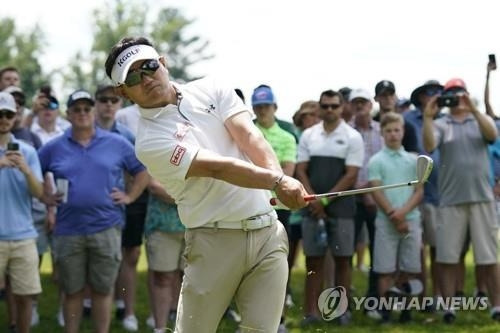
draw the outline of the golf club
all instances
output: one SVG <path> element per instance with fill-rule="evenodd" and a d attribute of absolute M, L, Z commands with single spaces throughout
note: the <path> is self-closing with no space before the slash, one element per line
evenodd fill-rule
<path fill-rule="evenodd" d="M 433 165 L 433 161 L 430 157 L 423 155 L 419 155 L 417 158 L 416 173 L 417 179 L 406 183 L 402 183 L 378 186 L 344 191 L 334 192 L 319 194 L 315 194 L 304 197 L 304 200 L 308 202 L 323 198 L 330 197 L 338 197 L 372 192 L 382 190 L 400 187 L 417 185 L 426 182 L 432 170 Z M 275 206 L 286 207 L 276 198 L 271 198 L 270 201 L 271 205 Z"/>

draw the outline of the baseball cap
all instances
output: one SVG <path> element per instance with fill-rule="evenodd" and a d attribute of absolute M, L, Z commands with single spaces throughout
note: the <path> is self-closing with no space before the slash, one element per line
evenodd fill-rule
<path fill-rule="evenodd" d="M 15 113 L 17 112 L 15 100 L 13 96 L 10 93 L 3 91 L 1 92 L 0 93 L 0 110 L 6 110 Z"/>
<path fill-rule="evenodd" d="M 276 104 L 276 100 L 271 88 L 269 86 L 265 85 L 261 85 L 254 89 L 251 100 L 252 102 L 252 106 L 260 105 L 265 104 Z"/>
<path fill-rule="evenodd" d="M 445 91 L 454 88 L 461 88 L 467 91 L 466 85 L 465 83 L 462 79 L 458 78 L 453 78 L 446 82 L 444 89 Z"/>
<path fill-rule="evenodd" d="M 355 99 L 360 99 L 358 98 L 364 99 L 368 101 L 371 101 L 371 96 L 369 92 L 367 90 L 357 88 L 359 89 L 354 89 L 350 92 L 349 97 L 349 101 L 353 101 Z"/>
<path fill-rule="evenodd" d="M 77 90 L 71 94 L 70 95 L 67 102 L 67 106 L 68 108 L 74 105 L 77 101 L 81 100 L 85 100 L 89 102 L 93 107 L 94 103 L 94 100 L 91 95 L 87 91 L 80 89 L 81 90 Z"/>
<path fill-rule="evenodd" d="M 123 84 L 127 76 L 128 72 L 130 68 L 133 63 L 139 60 L 156 59 L 160 58 L 159 54 L 152 46 L 140 44 L 141 45 L 134 45 L 127 48 L 118 55 L 112 68 L 111 75 L 112 80 L 115 85 L 119 85 Z"/>
<path fill-rule="evenodd" d="M 115 86 L 114 86 L 110 84 L 102 84 L 97 87 L 94 97 L 95 96 L 96 98 L 104 92 L 110 90 L 114 92 Z"/>
<path fill-rule="evenodd" d="M 377 96 L 385 92 L 394 93 L 396 91 L 394 83 L 388 80 L 383 80 L 379 82 L 378 82 L 375 87 L 375 95 Z"/>
<path fill-rule="evenodd" d="M 20 87 L 12 85 L 4 89 L 3 92 L 6 92 L 12 94 L 16 93 L 22 95 L 24 97 L 25 95 L 23 91 Z"/>
<path fill-rule="evenodd" d="M 347 87 L 343 87 L 339 89 L 338 92 L 342 94 L 343 98 L 345 101 L 349 101 L 349 96 L 352 90 L 351 88 Z"/>

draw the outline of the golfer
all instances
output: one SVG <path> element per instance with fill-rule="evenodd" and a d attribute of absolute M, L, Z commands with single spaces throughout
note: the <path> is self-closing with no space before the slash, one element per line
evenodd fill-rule
<path fill-rule="evenodd" d="M 242 316 L 240 332 L 277 332 L 284 301 L 288 268 L 287 264 L 288 244 L 286 233 L 269 203 L 270 189 L 274 191 L 281 202 L 293 210 L 307 205 L 303 198 L 307 193 L 300 182 L 283 174 L 278 161 L 272 149 L 252 122 L 249 111 L 230 87 L 223 87 L 208 78 L 182 85 L 170 81 L 166 62 L 146 38 L 127 38 L 119 41 L 111 50 L 105 64 L 107 75 L 111 78 L 120 94 L 139 105 L 141 116 L 136 141 L 136 153 L 153 177 L 161 183 L 176 201 L 181 221 L 186 227 L 185 273 L 179 301 L 176 332 L 216 332 L 220 320 L 233 296 Z"/>

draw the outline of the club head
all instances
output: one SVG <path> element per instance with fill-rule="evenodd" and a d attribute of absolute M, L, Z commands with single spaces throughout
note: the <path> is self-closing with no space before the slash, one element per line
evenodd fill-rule
<path fill-rule="evenodd" d="M 432 170 L 433 166 L 433 161 L 430 157 L 423 155 L 419 155 L 417 159 L 417 165 L 416 170 L 418 183 L 425 183 L 427 180 Z"/>

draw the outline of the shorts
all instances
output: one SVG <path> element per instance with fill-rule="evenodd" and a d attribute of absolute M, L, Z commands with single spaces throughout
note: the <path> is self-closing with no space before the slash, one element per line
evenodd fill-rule
<path fill-rule="evenodd" d="M 64 291 L 70 295 L 82 290 L 88 283 L 94 291 L 103 294 L 109 294 L 113 292 L 114 285 L 118 274 L 122 257 L 120 244 L 121 236 L 121 231 L 116 227 L 112 227 L 96 233 L 88 235 L 54 236 L 54 252 L 55 262 L 59 271 L 59 280 Z"/>
<path fill-rule="evenodd" d="M 33 295 L 41 293 L 41 287 L 39 271 L 38 272 L 39 259 L 36 247 L 36 243 L 35 239 L 28 239 L 26 240 L 20 240 L 12 241 L 4 240 L 0 241 L 0 287 L 5 286 L 4 279 L 5 275 L 9 276 L 12 292 L 17 295 Z"/>
<path fill-rule="evenodd" d="M 448 264 L 455 264 L 459 262 L 461 253 L 463 248 L 468 230 L 469 230 L 473 249 L 475 263 L 479 265 L 497 264 L 498 237 L 497 239 L 498 227 L 495 202 L 482 202 L 480 203 L 475 203 L 455 205 L 439 207 L 438 212 L 438 218 L 436 230 L 436 262 Z"/>
<path fill-rule="evenodd" d="M 354 252 L 354 242 L 355 224 L 353 218 L 327 218 L 325 221 L 328 237 L 328 245 L 330 248 L 333 256 L 352 256 Z M 326 253 L 327 247 L 323 247 L 317 244 L 316 239 L 318 232 L 318 224 L 317 219 L 306 215 L 302 221 L 303 248 L 305 256 L 313 257 L 316 256 L 324 256 Z"/>
<path fill-rule="evenodd" d="M 171 272 L 179 269 L 183 270 L 182 255 L 184 248 L 184 232 L 174 233 L 170 233 L 159 231 L 155 231 L 146 237 L 146 250 L 148 266 L 150 270 L 161 272 Z"/>
<path fill-rule="evenodd" d="M 408 221 L 410 231 L 406 236 L 399 233 L 391 222 L 378 219 L 375 222 L 375 235 L 373 263 L 373 269 L 375 273 L 386 274 L 393 273 L 398 269 L 404 272 L 411 273 L 420 273 L 421 269 L 421 260 L 422 230 L 420 224 L 420 220 L 416 220 Z"/>
<path fill-rule="evenodd" d="M 421 217 L 422 215 L 423 238 L 423 242 L 428 245 L 432 247 L 436 247 L 436 228 L 438 216 L 438 206 L 428 203 L 423 203 L 420 207 Z"/>
<path fill-rule="evenodd" d="M 147 203 L 141 202 L 135 202 L 131 204 L 126 206 L 126 214 L 125 225 L 122 231 L 122 247 L 127 248 L 137 247 L 142 245 L 147 208 Z"/>

